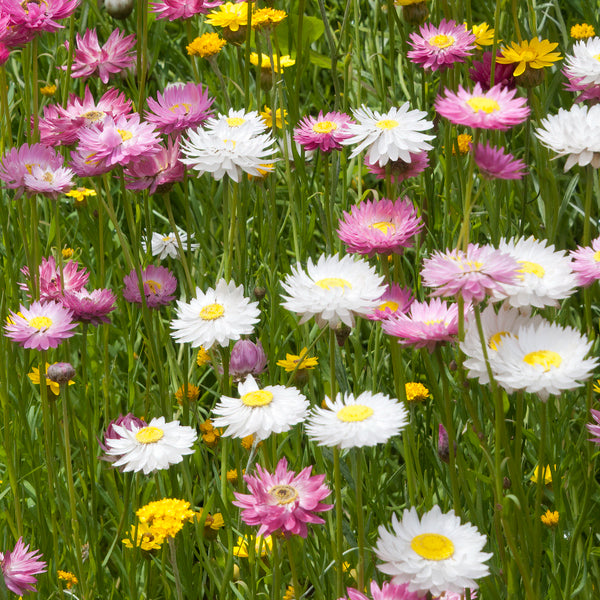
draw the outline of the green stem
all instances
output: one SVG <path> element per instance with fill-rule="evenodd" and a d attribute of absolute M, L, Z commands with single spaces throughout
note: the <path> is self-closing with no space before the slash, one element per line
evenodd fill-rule
<path fill-rule="evenodd" d="M 293 547 L 293 540 L 294 538 L 290 536 L 285 536 L 286 543 L 291 572 L 294 591 L 294 598 L 297 599 L 301 598 L 303 594 L 302 590 L 301 590 Z"/>
<path fill-rule="evenodd" d="M 183 596 L 181 584 L 181 579 L 180 574 L 177 563 L 176 548 L 176 543 L 174 537 L 167 537 L 168 541 L 170 561 L 173 569 L 173 574 L 175 582 L 176 592 L 178 600 L 183 600 Z"/>
<path fill-rule="evenodd" d="M 333 448 L 334 474 L 334 488 L 336 515 L 335 555 L 336 567 L 336 597 L 340 599 L 343 595 L 343 514 L 341 481 L 340 458 L 340 451 L 337 446 Z"/>
<path fill-rule="evenodd" d="M 362 467 L 363 453 L 359 447 L 355 453 L 355 488 L 357 523 L 358 562 L 357 568 L 358 590 L 364 590 L 365 562 L 365 537 L 364 520 L 363 497 L 362 493 L 363 479 L 363 472 Z"/>

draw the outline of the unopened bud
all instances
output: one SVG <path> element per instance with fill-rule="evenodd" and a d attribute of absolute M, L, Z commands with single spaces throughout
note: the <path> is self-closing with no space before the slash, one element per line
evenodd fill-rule
<path fill-rule="evenodd" d="M 49 366 L 46 373 L 47 378 L 60 385 L 66 385 L 75 375 L 75 370 L 70 363 L 62 362 L 56 363 Z"/>
<path fill-rule="evenodd" d="M 134 5 L 134 0 L 104 0 L 104 6 L 109 15 L 116 19 L 124 19 L 130 15 L 133 9 Z"/>

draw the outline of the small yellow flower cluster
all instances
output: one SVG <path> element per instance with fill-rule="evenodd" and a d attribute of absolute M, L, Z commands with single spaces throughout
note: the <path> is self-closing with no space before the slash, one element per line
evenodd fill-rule
<path fill-rule="evenodd" d="M 249 451 L 251 450 L 254 443 L 254 437 L 252 434 L 241 439 L 241 444 L 243 448 Z M 257 445 L 258 448 L 262 445 L 262 441 L 261 440 Z"/>
<path fill-rule="evenodd" d="M 48 97 L 52 97 L 55 93 L 57 89 L 57 86 L 53 84 L 49 84 L 51 85 L 44 86 L 40 88 L 40 93 L 44 96 Z"/>
<path fill-rule="evenodd" d="M 64 260 L 68 260 L 72 258 L 74 254 L 74 252 L 73 248 L 68 247 L 64 247 L 61 251 L 62 256 Z"/>
<path fill-rule="evenodd" d="M 206 419 L 199 427 L 202 437 L 203 442 L 210 448 L 215 448 L 221 435 L 221 430 L 214 428 L 210 419 Z"/>
<path fill-rule="evenodd" d="M 211 358 L 208 352 L 202 347 L 199 348 L 197 355 L 196 362 L 199 367 L 201 367 L 211 362 Z"/>
<path fill-rule="evenodd" d="M 175 393 L 175 397 L 180 405 L 182 403 L 185 396 L 188 402 L 192 402 L 197 401 L 200 395 L 200 388 L 190 383 L 187 383 L 187 394 L 185 395 L 185 385 L 181 385 Z"/>
<path fill-rule="evenodd" d="M 425 400 L 430 397 L 430 393 L 427 387 L 420 383 L 416 382 L 410 382 L 405 384 L 406 398 L 407 402 L 411 403 L 414 402 L 420 402 Z"/>
<path fill-rule="evenodd" d="M 540 519 L 541 519 L 542 523 L 548 527 L 554 527 L 558 525 L 559 519 L 559 515 L 558 511 L 552 511 L 548 509 L 545 514 L 541 515 Z"/>
<path fill-rule="evenodd" d="M 233 485 L 235 485 L 238 481 L 238 470 L 236 469 L 232 469 L 227 471 L 226 475 L 227 481 Z M 242 469 L 242 476 L 245 472 L 245 469 Z"/>
<path fill-rule="evenodd" d="M 457 137 L 457 142 L 458 152 L 460 155 L 464 155 L 468 154 L 471 148 L 472 140 L 472 136 L 468 134 L 459 134 Z M 457 152 L 456 146 L 453 145 L 452 151 L 455 155 Z"/>
<path fill-rule="evenodd" d="M 570 32 L 571 37 L 578 40 L 585 39 L 595 36 L 595 30 L 593 26 L 585 23 L 581 24 L 577 24 L 572 26 Z"/>
<path fill-rule="evenodd" d="M 284 592 L 283 600 L 294 600 L 295 596 L 294 587 L 290 585 L 291 586 L 288 586 L 285 593 Z"/>
<path fill-rule="evenodd" d="M 226 44 L 226 40 L 220 38 L 217 33 L 206 33 L 201 36 L 194 39 L 186 48 L 188 55 L 193 56 L 198 56 L 203 58 L 207 58 L 218 54 Z"/>
<path fill-rule="evenodd" d="M 73 573 L 61 570 L 57 570 L 58 579 L 66 582 L 65 584 L 67 589 L 71 589 L 75 585 L 77 585 L 78 581 L 77 577 Z"/>
<path fill-rule="evenodd" d="M 206 22 L 214 26 L 228 29 L 233 32 L 246 27 L 248 23 L 248 10 L 250 10 L 250 22 L 253 29 L 271 28 L 287 17 L 286 11 L 269 8 L 263 8 L 255 10 L 249 9 L 248 2 L 242 2 L 236 3 L 228 2 L 221 5 L 207 16 Z"/>

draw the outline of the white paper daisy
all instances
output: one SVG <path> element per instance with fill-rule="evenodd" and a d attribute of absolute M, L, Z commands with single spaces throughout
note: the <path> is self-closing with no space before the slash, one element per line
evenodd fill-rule
<path fill-rule="evenodd" d="M 411 163 L 413 155 L 433 148 L 427 141 L 435 137 L 422 132 L 433 128 L 433 122 L 426 119 L 428 113 L 418 110 L 410 110 L 408 102 L 398 108 L 394 107 L 386 113 L 380 113 L 364 106 L 353 111 L 354 117 L 359 123 L 350 123 L 347 127 L 351 137 L 340 142 L 345 145 L 357 145 L 349 157 L 354 157 L 364 150 L 368 150 L 366 157 L 371 164 L 377 163 L 381 168 L 391 161 L 401 160 L 407 163 Z"/>
<path fill-rule="evenodd" d="M 301 315 L 300 324 L 304 323 L 314 316 L 320 328 L 327 324 L 332 328 L 337 328 L 340 322 L 352 327 L 355 315 L 366 315 L 373 311 L 387 288 L 382 284 L 383 280 L 366 261 L 349 255 L 343 257 L 322 255 L 315 264 L 309 258 L 306 271 L 302 270 L 300 266 L 292 267 L 292 273 L 288 275 L 282 285 L 287 293 L 282 304 L 286 309 Z"/>
<path fill-rule="evenodd" d="M 569 79 L 573 78 L 578 79 L 578 84 L 595 85 L 600 85 L 600 61 L 597 57 L 600 53 L 600 37 L 593 37 L 586 40 L 577 41 L 574 45 L 571 54 L 567 55 L 564 62 L 565 66 L 564 71 Z"/>
<path fill-rule="evenodd" d="M 168 256 L 174 259 L 178 259 L 178 247 L 177 238 L 174 232 L 163 234 L 157 232 L 153 232 L 150 242 L 151 252 L 152 256 L 157 256 L 161 261 Z M 184 231 L 179 230 L 178 233 L 184 252 L 188 249 L 188 234 Z M 196 243 L 189 244 L 191 250 L 196 250 L 200 245 Z M 146 241 L 142 241 L 143 250 L 146 251 L 147 245 Z"/>
<path fill-rule="evenodd" d="M 187 303 L 181 301 L 177 301 L 177 318 L 171 322 L 171 335 L 178 343 L 191 343 L 192 347 L 203 347 L 207 349 L 211 348 L 215 343 L 221 346 L 226 346 L 230 340 L 238 340 L 243 335 L 252 333 L 255 324 L 259 319 L 258 302 L 251 302 L 243 294 L 243 286 L 236 287 L 234 282 L 227 283 L 221 278 L 214 289 L 210 287 L 206 292 L 202 292 L 200 288 L 196 288 L 196 297 Z"/>
<path fill-rule="evenodd" d="M 209 118 L 204 125 L 205 130 L 213 132 L 219 135 L 223 135 L 239 137 L 239 133 L 243 133 L 247 139 L 265 132 L 267 128 L 264 121 L 257 111 L 253 111 L 247 112 L 242 109 L 238 110 L 230 108 L 227 114 L 220 114 L 215 117 Z"/>
<path fill-rule="evenodd" d="M 107 448 L 106 454 L 119 458 L 111 465 L 115 467 L 122 467 L 124 472 L 137 472 L 142 471 L 145 475 L 157 470 L 166 469 L 171 465 L 181 463 L 183 456 L 194 453 L 192 446 L 197 438 L 197 434 L 191 427 L 179 425 L 179 420 L 166 423 L 164 417 L 154 418 L 147 426 L 130 423 L 129 428 L 113 424 L 113 433 L 118 434 L 120 438 L 106 438 L 105 443 Z"/>
<path fill-rule="evenodd" d="M 591 348 L 591 342 L 571 327 L 564 328 L 556 324 L 544 322 L 537 325 L 530 325 L 519 328 L 515 336 L 504 338 L 496 354 L 493 366 L 493 374 L 498 383 L 510 393 L 517 389 L 537 394 L 543 402 L 551 395 L 558 395 L 564 391 L 574 389 L 590 378 L 598 362 L 598 358 L 586 358 Z"/>
<path fill-rule="evenodd" d="M 305 419 L 308 410 L 309 404 L 305 396 L 294 387 L 287 387 L 279 385 L 265 387 L 260 389 L 253 377 L 249 375 L 238 387 L 240 398 L 222 396 L 218 404 L 214 407 L 213 412 L 218 417 L 213 419 L 213 427 L 227 427 L 223 435 L 238 438 L 243 438 L 250 435 L 254 436 L 259 440 L 265 439 L 273 433 L 280 433 L 288 431 L 291 427 Z"/>
<path fill-rule="evenodd" d="M 499 249 L 511 255 L 521 266 L 517 283 L 504 286 L 504 291 L 496 291 L 493 298 L 497 300 L 506 298 L 509 304 L 514 307 L 531 306 L 541 308 L 545 306 L 558 306 L 558 301 L 571 295 L 575 292 L 578 285 L 578 279 L 572 268 L 571 258 L 563 251 L 555 251 L 554 246 L 531 237 L 527 239 L 509 240 L 500 239 Z"/>
<path fill-rule="evenodd" d="M 408 423 L 408 413 L 403 404 L 381 393 L 364 392 L 355 398 L 351 393 L 343 396 L 339 393 L 334 401 L 325 398 L 326 409 L 314 407 L 305 428 L 309 438 L 322 446 L 337 446 L 342 449 L 355 447 L 372 446 L 387 442 L 392 436 L 399 435 Z"/>
<path fill-rule="evenodd" d="M 483 563 L 493 555 L 481 551 L 486 543 L 486 538 L 471 523 L 463 524 L 453 511 L 443 514 L 437 505 L 419 519 L 415 508 L 404 510 L 401 522 L 392 514 L 392 534 L 380 525 L 375 554 L 385 563 L 377 567 L 380 571 L 392 576 L 392 584 L 408 584 L 408 590 L 422 594 L 429 592 L 434 596 L 438 596 L 445 592 L 463 593 L 464 588 L 476 589 L 478 585 L 475 580 L 486 576 L 489 572 L 489 567 Z"/>

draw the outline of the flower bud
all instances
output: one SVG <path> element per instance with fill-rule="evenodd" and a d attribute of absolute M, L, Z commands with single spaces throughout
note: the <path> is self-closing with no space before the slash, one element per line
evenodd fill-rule
<path fill-rule="evenodd" d="M 230 375 L 236 380 L 243 380 L 248 374 L 256 375 L 261 373 L 266 369 L 267 359 L 265 353 L 260 341 L 255 344 L 249 340 L 240 340 L 234 344 L 231 354 L 229 368 Z"/>
<path fill-rule="evenodd" d="M 52 364 L 48 367 L 46 375 L 48 379 L 60 385 L 66 385 L 75 375 L 75 370 L 70 363 L 60 362 Z"/>
<path fill-rule="evenodd" d="M 116 19 L 124 19 L 130 15 L 133 9 L 134 5 L 134 0 L 104 0 L 104 6 L 109 15 Z"/>
<path fill-rule="evenodd" d="M 117 426 L 123 427 L 126 429 L 131 430 L 133 426 L 142 428 L 147 426 L 146 422 L 130 413 L 124 415 L 126 416 L 121 415 L 116 419 L 110 422 L 104 435 L 104 443 L 98 440 L 101 448 L 105 453 L 109 449 L 106 443 L 108 439 L 122 439 L 121 435 L 115 431 L 114 427 Z M 110 462 L 114 462 L 120 457 L 111 455 L 107 455 L 100 457 L 104 460 Z"/>

